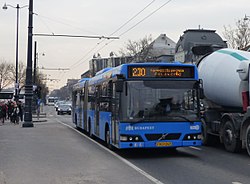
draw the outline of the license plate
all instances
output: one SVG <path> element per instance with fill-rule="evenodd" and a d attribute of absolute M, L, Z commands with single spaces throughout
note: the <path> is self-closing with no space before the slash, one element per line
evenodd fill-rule
<path fill-rule="evenodd" d="M 156 145 L 158 147 L 168 146 L 172 146 L 172 142 L 157 142 Z"/>

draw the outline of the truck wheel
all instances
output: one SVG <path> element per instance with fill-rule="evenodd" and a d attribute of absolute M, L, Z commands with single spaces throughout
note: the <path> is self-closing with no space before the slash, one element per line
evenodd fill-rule
<path fill-rule="evenodd" d="M 241 142 L 239 138 L 236 138 L 236 133 L 233 125 L 231 121 L 227 121 L 224 126 L 223 129 L 222 136 L 225 149 L 230 152 L 239 152 L 241 149 Z"/>
<path fill-rule="evenodd" d="M 249 125 L 246 132 L 246 146 L 249 157 L 250 155 L 250 125 Z"/>

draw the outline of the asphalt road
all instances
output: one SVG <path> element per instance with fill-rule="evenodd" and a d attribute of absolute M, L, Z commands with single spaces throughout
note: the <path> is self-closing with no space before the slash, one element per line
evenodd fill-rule
<path fill-rule="evenodd" d="M 250 158 L 245 150 L 238 154 L 226 152 L 222 144 L 218 142 L 214 147 L 208 147 L 204 146 L 197 148 L 189 147 L 191 148 L 178 148 L 176 153 L 164 150 L 137 150 L 115 151 L 115 153 L 127 160 L 163 183 L 184 184 L 231 184 L 250 184 Z M 58 117 L 65 123 L 69 125 L 74 126 L 71 122 L 71 117 Z"/>
<path fill-rule="evenodd" d="M 71 116 L 67 115 L 56 115 L 53 107 L 47 109 L 47 122 L 35 123 L 35 128 L 21 128 L 17 126 L 8 125 L 0 126 L 0 184 L 10 184 L 49 183 L 54 184 L 65 183 L 82 183 L 86 184 L 113 183 L 125 184 L 128 183 L 140 184 L 155 183 L 160 184 L 164 183 L 169 184 L 173 183 L 176 184 L 218 184 L 246 184 L 250 183 L 250 158 L 245 151 L 238 154 L 229 153 L 224 150 L 223 146 L 219 144 L 215 147 L 201 147 L 197 149 L 191 148 L 178 148 L 176 153 L 164 150 L 131 150 L 111 152 L 97 141 L 90 140 L 87 136 L 76 130 L 71 122 Z"/>

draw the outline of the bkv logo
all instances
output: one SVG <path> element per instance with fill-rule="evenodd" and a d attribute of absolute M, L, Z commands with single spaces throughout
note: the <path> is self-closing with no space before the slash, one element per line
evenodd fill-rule
<path fill-rule="evenodd" d="M 134 127 L 129 125 L 130 126 L 126 126 L 125 130 L 128 131 L 133 131 L 134 129 Z"/>
<path fill-rule="evenodd" d="M 190 130 L 199 130 L 200 128 L 200 126 L 198 125 L 193 125 L 195 126 L 190 126 Z"/>

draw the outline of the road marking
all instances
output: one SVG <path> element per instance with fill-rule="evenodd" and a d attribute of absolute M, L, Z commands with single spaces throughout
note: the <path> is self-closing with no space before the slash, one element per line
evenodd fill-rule
<path fill-rule="evenodd" d="M 198 147 L 190 146 L 190 148 L 197 150 L 202 151 L 202 149 Z"/>
<path fill-rule="evenodd" d="M 120 160 L 124 163 L 132 168 L 143 175 L 151 181 L 156 184 L 165 184 L 163 183 L 159 180 L 155 178 L 135 165 L 129 161 L 116 154 L 116 153 L 110 150 L 104 146 L 98 143 L 81 132 L 80 132 L 74 128 L 69 125 L 68 125 L 57 119 L 56 119 L 59 123 L 70 128 L 86 138 L 99 146 L 110 153 L 111 154 Z"/>
<path fill-rule="evenodd" d="M 34 125 L 39 125 L 48 124 L 52 124 L 54 123 L 48 122 L 34 122 L 33 120 Z"/>
<path fill-rule="evenodd" d="M 232 182 L 232 184 L 241 184 L 243 183 L 237 182 Z"/>

